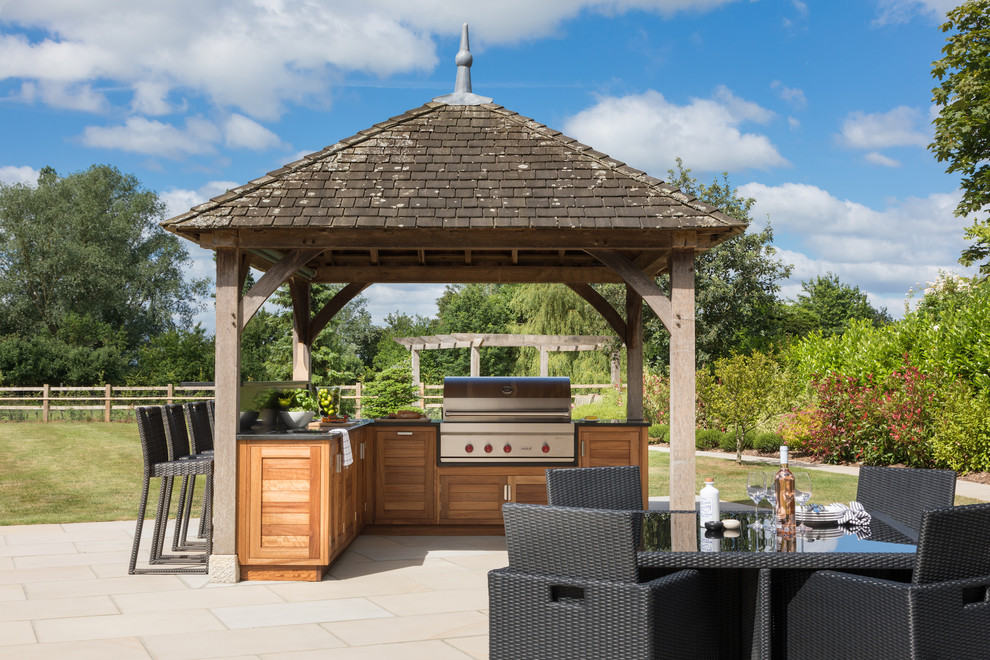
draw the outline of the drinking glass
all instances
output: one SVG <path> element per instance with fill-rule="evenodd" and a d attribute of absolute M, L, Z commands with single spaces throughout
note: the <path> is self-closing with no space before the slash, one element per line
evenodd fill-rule
<path fill-rule="evenodd" d="M 773 530 L 777 527 L 775 519 L 776 517 L 776 511 L 777 499 L 775 490 L 772 485 L 768 485 L 765 492 L 766 492 L 765 498 L 770 506 L 771 514 L 764 525 L 765 529 Z"/>
<path fill-rule="evenodd" d="M 795 501 L 797 505 L 802 506 L 806 504 L 810 499 L 812 495 L 812 490 L 810 474 L 806 472 L 798 472 L 794 474 L 795 482 Z M 802 521 L 798 528 L 799 531 L 806 531 L 810 528 Z"/>
<path fill-rule="evenodd" d="M 755 512 L 755 517 L 754 522 L 750 524 L 750 527 L 760 527 L 759 516 L 759 503 L 766 498 L 767 485 L 766 482 L 767 476 L 762 470 L 750 470 L 748 474 L 746 491 L 749 498 L 754 502 Z"/>

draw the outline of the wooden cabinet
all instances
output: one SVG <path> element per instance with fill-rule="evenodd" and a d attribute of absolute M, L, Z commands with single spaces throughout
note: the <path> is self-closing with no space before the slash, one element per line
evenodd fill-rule
<path fill-rule="evenodd" d="M 291 442 L 242 441 L 238 449 L 238 553 L 244 579 L 320 579 L 330 556 L 330 491 L 329 457 L 331 449 L 329 440 Z"/>
<path fill-rule="evenodd" d="M 644 507 L 648 506 L 648 482 L 649 474 L 647 457 L 648 439 L 648 428 L 644 425 L 579 425 L 578 433 L 579 467 L 639 465 L 641 469 L 641 480 L 643 493 Z"/>
<path fill-rule="evenodd" d="M 374 434 L 375 456 L 375 523 L 390 523 L 431 524 L 436 522 L 435 504 L 436 496 L 435 487 L 437 430 L 433 425 L 377 427 Z"/>
<path fill-rule="evenodd" d="M 439 522 L 449 524 L 453 523 L 470 524 L 502 524 L 502 503 L 513 502 L 547 504 L 545 472 L 543 468 L 480 467 L 442 467 L 439 477 Z"/>

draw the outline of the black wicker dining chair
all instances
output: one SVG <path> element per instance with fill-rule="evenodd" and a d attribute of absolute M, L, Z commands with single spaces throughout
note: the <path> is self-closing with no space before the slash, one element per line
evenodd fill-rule
<path fill-rule="evenodd" d="M 660 658 L 714 658 L 716 637 L 706 633 L 708 599 L 698 570 L 681 570 L 647 582 L 640 582 L 636 557 L 640 512 L 508 503 L 503 508 L 509 567 L 489 571 L 489 650 L 491 659 L 620 658 L 630 660 Z"/>
<path fill-rule="evenodd" d="M 144 462 L 143 485 L 128 571 L 131 574 L 153 574 L 206 573 L 208 558 L 212 548 L 212 530 L 209 523 L 202 553 L 174 555 L 165 555 L 162 550 L 169 516 L 172 483 L 175 478 L 205 474 L 208 481 L 212 479 L 213 459 L 187 457 L 179 460 L 170 460 L 169 444 L 165 428 L 165 415 L 161 406 L 136 408 L 136 415 Z M 147 508 L 150 485 L 152 478 L 160 478 L 161 482 L 149 557 L 150 565 L 163 564 L 169 566 L 160 568 L 137 568 L 137 560 Z"/>
<path fill-rule="evenodd" d="M 923 515 L 915 565 L 910 583 L 831 571 L 818 571 L 809 577 L 787 605 L 787 657 L 792 660 L 836 658 L 913 658 L 919 660 L 930 658 L 987 659 L 990 646 L 990 503 L 975 505 L 929 509 Z"/>
<path fill-rule="evenodd" d="M 552 468 L 546 470 L 548 504 L 559 506 L 638 511 L 645 509 L 641 486 L 640 467 L 630 466 L 589 467 L 581 468 Z"/>
<path fill-rule="evenodd" d="M 953 506 L 957 474 L 953 470 L 864 466 L 860 468 L 856 498 L 868 512 L 884 514 L 898 524 L 905 526 L 916 536 L 921 525 L 923 513 L 928 509 Z"/>

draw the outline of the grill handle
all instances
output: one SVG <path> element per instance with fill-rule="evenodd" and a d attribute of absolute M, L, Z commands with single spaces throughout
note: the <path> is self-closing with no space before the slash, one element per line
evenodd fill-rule
<path fill-rule="evenodd" d="M 511 418 L 516 417 L 537 416 L 550 417 L 564 417 L 566 414 L 568 419 L 570 418 L 568 413 L 559 413 L 552 410 L 535 410 L 531 411 L 517 410 L 493 410 L 489 411 L 485 410 L 477 410 L 468 412 L 446 411 L 445 418 L 464 417 L 474 418 L 481 416 L 494 416 Z"/>

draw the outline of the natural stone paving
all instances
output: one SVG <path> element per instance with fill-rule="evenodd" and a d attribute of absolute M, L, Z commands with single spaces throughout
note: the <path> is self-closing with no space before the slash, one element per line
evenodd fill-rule
<path fill-rule="evenodd" d="M 206 658 L 303 659 L 441 659 L 488 658 L 487 571 L 507 564 L 503 537 L 453 537 L 359 536 L 321 583 L 257 582 L 212 585 L 203 575 L 126 575 L 134 522 L 104 523 L 0 527 L 0 659 L 91 659 L 108 660 L 147 658 L 175 660 Z"/>

